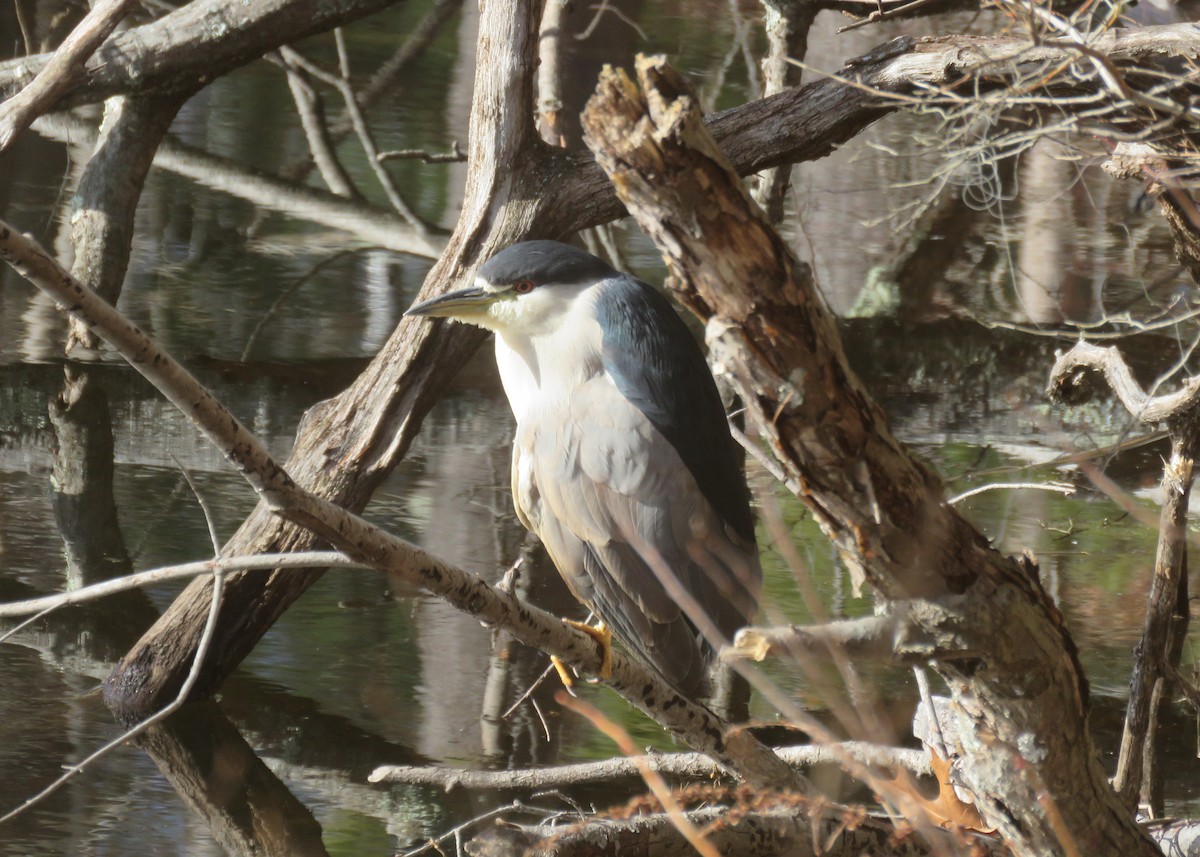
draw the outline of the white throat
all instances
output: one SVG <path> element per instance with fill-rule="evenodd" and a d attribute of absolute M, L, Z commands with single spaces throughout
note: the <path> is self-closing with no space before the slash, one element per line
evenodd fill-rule
<path fill-rule="evenodd" d="M 520 329 L 522 325 L 516 324 L 496 330 L 495 343 L 497 364 L 506 395 L 519 426 L 535 419 L 546 409 L 564 405 L 574 389 L 602 371 L 601 354 L 603 333 L 594 317 L 592 288 L 577 297 L 552 329 L 542 329 L 530 334 Z"/>

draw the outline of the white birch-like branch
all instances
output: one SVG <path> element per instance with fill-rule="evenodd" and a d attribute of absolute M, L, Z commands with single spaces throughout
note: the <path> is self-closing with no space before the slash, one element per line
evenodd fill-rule
<path fill-rule="evenodd" d="M 557 656 L 586 674 L 597 675 L 602 665 L 596 641 L 549 613 L 496 590 L 477 575 L 471 575 L 298 486 L 255 437 L 180 364 L 133 323 L 62 269 L 37 243 L 0 220 L 0 257 L 113 347 L 200 428 L 242 474 L 273 513 L 309 529 L 351 557 L 375 569 L 386 571 L 445 599 L 449 603 L 488 624 L 502 627 L 522 642 Z M 679 694 L 643 666 L 615 650 L 611 677 L 604 682 L 693 748 L 706 753 L 752 785 L 801 789 L 804 781 L 773 752 L 744 730 L 737 730 L 703 706 Z"/>

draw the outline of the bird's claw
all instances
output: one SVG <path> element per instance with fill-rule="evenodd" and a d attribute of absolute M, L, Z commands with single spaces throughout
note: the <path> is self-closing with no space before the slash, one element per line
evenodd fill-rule
<path fill-rule="evenodd" d="M 601 653 L 601 666 L 597 676 L 601 679 L 609 679 L 612 675 L 612 631 L 602 622 L 598 622 L 595 626 L 582 622 L 564 619 L 564 623 L 581 631 L 596 640 L 600 647 Z"/>

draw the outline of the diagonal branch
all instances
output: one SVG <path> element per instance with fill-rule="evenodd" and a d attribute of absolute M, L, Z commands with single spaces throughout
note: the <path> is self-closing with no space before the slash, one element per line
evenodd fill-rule
<path fill-rule="evenodd" d="M 91 9 L 40 70 L 34 79 L 18 93 L 0 105 L 0 152 L 4 151 L 38 116 L 48 111 L 58 99 L 81 75 L 83 63 L 95 52 L 135 4 L 134 0 L 99 0 Z"/>
<path fill-rule="evenodd" d="M 599 672 L 602 659 L 593 639 L 550 614 L 525 603 L 444 562 L 299 486 L 285 470 L 275 462 L 262 444 L 180 364 L 118 311 L 73 278 L 29 238 L 0 221 L 0 257 L 106 341 L 189 418 L 220 449 L 276 515 L 310 530 L 350 557 L 371 568 L 392 573 L 439 596 L 482 621 L 503 628 L 528 645 L 540 648 L 592 675 Z M 744 730 L 736 730 L 702 706 L 682 696 L 639 664 L 614 651 L 611 686 L 678 737 L 756 786 L 797 787 L 802 782 L 784 762 Z M 207 641 L 212 638 L 215 606 L 205 627 Z M 199 669 L 198 660 L 186 690 L 195 682 Z"/>
<path fill-rule="evenodd" d="M 212 79 L 252 61 L 274 48 L 370 15 L 402 0 L 256 0 L 234 3 L 223 0 L 194 0 L 153 21 L 112 36 L 84 64 L 81 75 L 45 109 L 62 109 L 105 99 L 113 95 L 170 91 L 189 86 L 195 79 Z M 53 55 L 44 54 L 0 63 L 0 94 L 10 96 L 49 65 Z"/>
<path fill-rule="evenodd" d="M 543 237 L 558 238 L 619 216 L 624 210 L 602 170 L 589 160 L 541 145 L 534 134 L 532 77 L 536 66 L 537 2 L 483 2 L 477 51 L 467 186 L 462 216 L 441 258 L 426 280 L 423 298 L 467 284 L 477 260 L 514 241 Z M 1026 40 L 952 38 L 918 41 L 903 39 L 849 65 L 845 74 L 863 83 L 863 88 L 828 79 L 714 116 L 709 124 L 741 175 L 786 162 L 820 157 L 885 114 L 920 99 L 910 93 L 941 90 L 956 82 L 971 87 L 969 71 L 985 61 L 1031 52 L 1031 62 L 1060 61 L 1073 55 L 1057 48 L 1031 48 Z M 373 489 L 407 450 L 431 404 L 484 336 L 464 326 L 401 323 L 374 362 L 345 393 L 313 408 L 300 428 L 288 468 L 311 490 L 351 509 L 363 509 Z M 207 610 L 204 586 L 190 586 L 115 670 L 107 690 L 107 701 L 128 716 L 153 708 L 160 693 L 169 698 L 181 679 Z M 230 576 L 219 645 L 199 690 L 211 693 L 272 623 L 320 573 L 248 580 Z M 1156 28 L 1149 37 L 1134 33 L 1105 36 L 1094 47 L 1116 57 L 1193 51 L 1200 43 L 1193 27 Z M 239 553 L 311 547 L 307 535 L 258 509 L 235 537 Z M 961 520 L 931 503 L 916 503 L 891 523 L 901 543 L 913 544 L 925 514 L 961 527 Z M 968 562 L 959 556 L 941 555 L 939 544 L 917 544 L 950 571 L 952 587 L 969 586 Z M 910 467 L 900 486 L 866 479 L 850 496 L 867 495 L 866 509 L 874 508 L 873 490 L 899 492 L 926 475 Z M 852 506 L 833 510 L 868 536 L 874 531 L 873 517 L 854 518 Z M 934 591 L 942 585 L 923 561 L 897 572 L 905 580 L 927 574 Z M 968 556 L 987 546 L 972 530 L 945 544 L 963 546 Z M 1062 677 L 1064 693 L 1083 686 L 1070 670 Z M 845 527 L 845 542 L 853 552 L 860 550 L 854 527 Z M 884 98 L 880 93 L 909 93 L 908 100 Z"/>

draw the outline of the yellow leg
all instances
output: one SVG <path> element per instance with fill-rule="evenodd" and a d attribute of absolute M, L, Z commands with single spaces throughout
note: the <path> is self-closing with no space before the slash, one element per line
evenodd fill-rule
<path fill-rule="evenodd" d="M 565 623 L 587 634 L 597 641 L 601 649 L 602 662 L 599 677 L 607 680 L 612 674 L 612 634 L 602 620 L 593 626 L 586 623 L 563 619 Z M 560 676 L 564 673 L 560 668 Z"/>
<path fill-rule="evenodd" d="M 551 661 L 554 668 L 568 693 L 574 696 L 574 689 L 575 680 L 570 668 L 558 656 L 550 655 Z"/>

